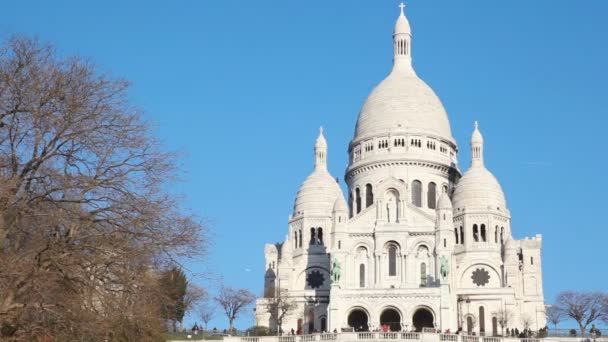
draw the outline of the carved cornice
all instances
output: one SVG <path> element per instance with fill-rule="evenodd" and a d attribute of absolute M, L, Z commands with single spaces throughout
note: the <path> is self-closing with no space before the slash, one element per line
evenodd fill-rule
<path fill-rule="evenodd" d="M 435 232 L 409 232 L 409 235 L 412 236 L 435 236 Z"/>
<path fill-rule="evenodd" d="M 436 170 L 440 172 L 445 176 L 449 176 L 452 167 L 434 162 L 429 161 L 413 160 L 397 160 L 393 161 L 383 161 L 373 162 L 359 166 L 347 172 L 346 177 L 347 180 L 359 174 L 381 168 L 396 166 L 410 165 L 411 166 L 418 166 L 431 169 Z"/>
<path fill-rule="evenodd" d="M 357 238 L 364 237 L 374 237 L 374 233 L 349 233 L 349 237 Z"/>

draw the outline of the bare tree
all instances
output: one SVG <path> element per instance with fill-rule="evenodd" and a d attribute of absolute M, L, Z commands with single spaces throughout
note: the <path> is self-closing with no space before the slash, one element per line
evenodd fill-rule
<path fill-rule="evenodd" d="M 203 322 L 204 323 L 205 331 L 208 331 L 208 323 L 212 320 L 215 315 L 216 311 L 216 307 L 212 305 L 209 303 L 205 303 L 200 305 L 198 310 L 199 314 L 199 316 Z"/>
<path fill-rule="evenodd" d="M 265 299 L 266 301 L 266 311 L 270 314 L 271 318 L 277 323 L 277 335 L 280 335 L 282 332 L 282 325 L 285 317 L 289 316 L 297 307 L 296 303 L 288 295 L 287 291 L 283 290 L 278 290 L 274 297 Z"/>
<path fill-rule="evenodd" d="M 72 340 L 75 335 L 84 340 L 128 339 L 139 340 L 160 336 L 160 311 L 156 302 L 159 297 L 157 268 L 181 257 L 199 256 L 204 250 L 202 225 L 193 217 L 180 210 L 176 196 L 166 190 L 179 174 L 175 154 L 164 151 L 137 109 L 127 98 L 128 82 L 100 74 L 91 62 L 80 58 L 59 58 L 51 47 L 27 38 L 14 37 L 0 47 L 0 266 L 0 339 L 34 339 Z"/>
<path fill-rule="evenodd" d="M 511 321 L 513 316 L 511 311 L 505 308 L 502 308 L 494 312 L 496 316 L 498 325 L 501 327 L 501 335 L 505 336 L 504 335 L 504 328 L 508 326 Z"/>
<path fill-rule="evenodd" d="M 532 318 L 529 315 L 525 314 L 520 317 L 520 321 L 522 325 L 523 329 L 523 333 L 527 335 L 524 336 L 528 337 L 529 331 L 533 323 L 533 322 Z"/>
<path fill-rule="evenodd" d="M 546 310 L 546 316 L 549 321 L 553 324 L 554 324 L 554 329 L 557 330 L 557 325 L 563 320 L 564 316 L 564 315 L 563 311 L 558 308 L 554 306 L 548 306 Z"/>
<path fill-rule="evenodd" d="M 234 330 L 234 320 L 242 314 L 243 310 L 253 303 L 256 298 L 254 294 L 248 290 L 244 289 L 236 289 L 222 285 L 214 299 L 224 311 L 229 322 L 230 333 L 232 334 Z"/>
<path fill-rule="evenodd" d="M 608 324 L 608 292 L 606 292 L 602 294 L 601 305 L 602 318 L 601 318 L 604 322 Z"/>
<path fill-rule="evenodd" d="M 554 305 L 563 315 L 571 318 L 579 324 L 581 336 L 585 336 L 586 327 L 596 320 L 602 317 L 602 293 L 591 293 L 571 291 L 565 291 L 558 294 Z"/>

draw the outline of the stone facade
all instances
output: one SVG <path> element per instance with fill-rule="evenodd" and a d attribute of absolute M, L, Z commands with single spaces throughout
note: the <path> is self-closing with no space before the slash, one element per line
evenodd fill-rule
<path fill-rule="evenodd" d="M 541 235 L 516 241 L 512 236 L 511 218 L 501 186 L 484 164 L 483 138 L 476 123 L 471 139 L 471 166 L 463 175 L 458 167 L 456 143 L 452 136 L 448 117 L 440 101 L 429 86 L 416 75 L 411 62 L 412 39 L 410 25 L 402 10 L 393 32 L 394 60 L 392 72 L 371 93 L 359 114 L 354 136 L 349 146 L 350 162 L 345 174 L 348 193 L 346 199 L 336 179 L 327 171 L 327 144 L 321 130 L 315 146 L 315 168 L 298 191 L 286 238 L 282 243 L 265 245 L 266 269 L 264 297 L 257 300 L 256 323 L 277 330 L 277 322 L 269 313 L 268 304 L 280 297 L 297 305 L 283 320 L 282 329 L 309 333 L 317 331 L 372 330 L 387 324 L 391 330 L 420 330 L 425 327 L 453 331 L 461 330 L 488 335 L 501 335 L 503 328 L 537 329 L 545 326 L 544 304 L 541 267 Z M 509 318 L 502 325 L 504 315 Z"/>

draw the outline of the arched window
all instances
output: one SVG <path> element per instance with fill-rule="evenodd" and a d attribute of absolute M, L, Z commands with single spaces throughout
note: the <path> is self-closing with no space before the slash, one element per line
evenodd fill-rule
<path fill-rule="evenodd" d="M 486 228 L 485 224 L 481 224 L 481 240 L 484 242 L 488 241 L 487 240 L 486 232 Z"/>
<path fill-rule="evenodd" d="M 349 217 L 353 218 L 353 197 L 352 190 L 349 194 Z"/>
<path fill-rule="evenodd" d="M 448 193 L 448 185 L 444 184 L 443 187 L 443 193 Z"/>
<path fill-rule="evenodd" d="M 371 206 L 373 203 L 374 199 L 372 185 L 370 184 L 366 184 L 366 208 Z"/>
<path fill-rule="evenodd" d="M 473 237 L 475 242 L 479 242 L 479 232 L 477 224 L 474 224 L 473 227 Z"/>
<path fill-rule="evenodd" d="M 302 235 L 302 229 L 300 229 L 299 232 L 299 247 L 302 247 L 302 240 L 303 242 Z"/>
<path fill-rule="evenodd" d="M 326 317 L 321 317 L 320 320 L 321 328 L 321 332 L 326 332 L 327 330 L 327 321 Z"/>
<path fill-rule="evenodd" d="M 316 240 L 315 228 L 311 228 L 310 231 L 310 243 L 308 244 L 313 245 L 314 245 Z"/>
<path fill-rule="evenodd" d="M 495 243 L 498 243 L 498 234 L 499 228 L 497 225 L 495 228 L 495 233 L 494 235 L 495 239 Z"/>
<path fill-rule="evenodd" d="M 500 238 L 501 245 L 502 244 L 504 244 L 504 227 L 501 227 Z"/>
<path fill-rule="evenodd" d="M 357 187 L 355 191 L 356 197 L 355 195 L 356 201 L 356 212 L 357 214 L 361 212 L 361 198 L 360 189 L 358 188 Z"/>
<path fill-rule="evenodd" d="M 418 207 L 422 207 L 422 184 L 420 181 L 416 180 L 412 182 L 412 204 Z"/>
<path fill-rule="evenodd" d="M 459 238 L 458 229 L 456 228 L 454 228 L 455 238 L 455 243 L 458 244 L 459 244 Z"/>
<path fill-rule="evenodd" d="M 311 334 L 314 332 L 314 311 L 311 309 L 308 314 L 308 333 Z"/>
<path fill-rule="evenodd" d="M 397 253 L 397 247 L 393 245 L 390 245 L 388 249 L 389 269 L 389 276 L 396 276 L 397 270 L 397 266 L 396 268 L 397 262 L 396 263 Z"/>
<path fill-rule="evenodd" d="M 473 329 L 473 317 L 471 316 L 467 316 L 467 333 L 470 335 L 472 335 Z"/>
<path fill-rule="evenodd" d="M 362 288 L 366 287 L 365 286 L 365 266 L 364 264 L 360 264 L 359 269 L 359 286 Z"/>
<path fill-rule="evenodd" d="M 485 332 L 485 310 L 483 306 L 480 306 L 479 309 L 479 323 L 480 335 L 483 336 Z"/>
<path fill-rule="evenodd" d="M 338 249 L 341 249 L 341 240 L 339 240 L 338 243 Z"/>
<path fill-rule="evenodd" d="M 320 226 L 318 229 L 317 227 L 317 242 L 319 245 L 323 245 L 324 244 L 323 239 L 323 230 Z"/>
<path fill-rule="evenodd" d="M 294 235 L 295 247 L 293 248 L 298 248 L 298 232 L 296 231 L 294 231 Z"/>
<path fill-rule="evenodd" d="M 423 287 L 425 287 L 427 284 L 427 276 L 426 263 L 421 263 L 420 269 L 421 285 Z"/>
<path fill-rule="evenodd" d="M 428 184 L 427 195 L 427 202 L 428 208 L 433 209 L 435 209 L 437 200 L 436 199 L 436 185 L 433 181 Z"/>
<path fill-rule="evenodd" d="M 497 317 L 492 317 L 492 336 L 498 336 L 497 329 L 498 326 Z"/>
<path fill-rule="evenodd" d="M 460 226 L 460 243 L 463 244 L 464 244 L 464 235 L 463 226 Z"/>

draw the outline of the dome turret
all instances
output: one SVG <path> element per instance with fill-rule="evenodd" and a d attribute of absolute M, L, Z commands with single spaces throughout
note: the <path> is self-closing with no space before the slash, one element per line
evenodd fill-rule
<path fill-rule="evenodd" d="M 317 216 L 331 216 L 336 198 L 340 197 L 344 197 L 337 181 L 327 170 L 326 164 L 327 152 L 327 143 L 323 135 L 323 131 L 321 127 L 315 146 L 315 167 L 312 173 L 306 179 L 301 186 L 296 196 L 294 207 L 294 215 L 299 215 L 303 214 Z"/>
<path fill-rule="evenodd" d="M 438 201 L 437 204 L 437 209 L 452 209 L 452 203 L 447 193 L 443 192 L 440 196 Z"/>
<path fill-rule="evenodd" d="M 501 186 L 493 174 L 485 167 L 483 157 L 483 138 L 479 130 L 477 122 L 476 121 L 474 131 L 471 137 L 471 166 L 461 178 L 456 186 L 453 196 L 453 204 L 454 208 L 468 208 L 501 210 L 503 211 L 507 210 L 505 197 Z"/>
<path fill-rule="evenodd" d="M 348 207 L 346 202 L 343 196 L 338 196 L 334 204 L 333 211 L 335 213 L 348 212 Z"/>

